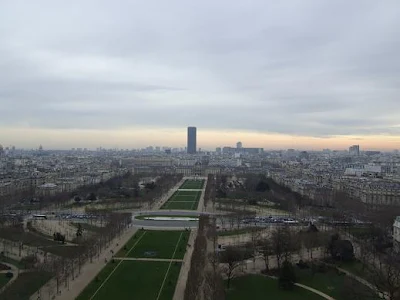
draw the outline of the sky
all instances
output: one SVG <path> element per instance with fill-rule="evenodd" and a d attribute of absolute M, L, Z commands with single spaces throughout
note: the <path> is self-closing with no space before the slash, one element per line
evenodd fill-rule
<path fill-rule="evenodd" d="M 34 1 L 2 0 L 0 4 L 0 145 L 30 148 L 61 149 L 76 147 L 94 148 L 98 147 L 137 148 L 150 145 L 161 146 L 186 147 L 186 126 L 196 126 L 198 130 L 198 147 L 209 149 L 220 146 L 233 146 L 238 140 L 248 147 L 312 149 L 316 150 L 325 148 L 340 149 L 359 143 L 362 149 L 400 149 L 400 1 L 340 0 L 233 1 L 229 0 L 175 1 L 117 1 L 88 0 L 74 1 Z"/>

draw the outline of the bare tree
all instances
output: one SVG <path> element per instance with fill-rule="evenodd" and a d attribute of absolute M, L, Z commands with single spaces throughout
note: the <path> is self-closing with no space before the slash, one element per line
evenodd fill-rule
<path fill-rule="evenodd" d="M 398 253 L 391 251 L 386 254 L 379 256 L 379 263 L 374 263 L 371 265 L 369 267 L 371 274 L 371 278 L 375 287 L 381 297 L 391 300 L 396 300 L 400 299 L 400 259 Z"/>
<path fill-rule="evenodd" d="M 229 289 L 231 281 L 236 275 L 236 270 L 242 263 L 242 254 L 236 249 L 232 247 L 227 247 L 226 250 L 220 253 L 220 263 L 224 264 L 223 268 L 222 269 L 227 278 L 227 288 Z"/>
<path fill-rule="evenodd" d="M 249 245 L 251 247 L 253 263 L 254 269 L 255 267 L 255 263 L 258 253 L 258 245 L 261 237 L 261 233 L 259 229 L 259 228 L 252 227 L 250 233 L 250 237 L 251 239 Z"/>
<path fill-rule="evenodd" d="M 280 269 L 282 260 L 284 255 L 285 247 L 285 243 L 284 239 L 285 237 L 282 228 L 278 227 L 274 232 L 273 230 L 271 237 L 271 241 L 274 254 L 275 253 L 277 261 L 278 269 Z"/>
<path fill-rule="evenodd" d="M 267 272 L 269 271 L 269 256 L 273 254 L 273 247 L 272 243 L 270 239 L 266 237 L 266 238 L 260 240 L 258 246 L 258 250 L 259 252 L 262 256 L 265 263 L 265 267 Z"/>
<path fill-rule="evenodd" d="M 321 245 L 321 237 L 319 232 L 306 232 L 302 234 L 303 242 L 304 247 L 307 249 L 307 252 L 309 256 L 309 259 L 313 259 L 313 250 Z"/>
<path fill-rule="evenodd" d="M 216 273 L 208 271 L 206 273 L 205 271 L 204 286 L 203 291 L 205 300 L 216 300 L 225 299 L 225 289 L 224 285 L 223 280 L 219 273 Z"/>
<path fill-rule="evenodd" d="M 272 232 L 271 239 L 273 250 L 276 256 L 277 260 L 278 268 L 280 268 L 282 260 L 291 261 L 291 259 L 293 252 L 299 249 L 299 242 L 295 236 L 293 235 L 288 226 L 283 227 L 279 227 L 274 231 Z"/>

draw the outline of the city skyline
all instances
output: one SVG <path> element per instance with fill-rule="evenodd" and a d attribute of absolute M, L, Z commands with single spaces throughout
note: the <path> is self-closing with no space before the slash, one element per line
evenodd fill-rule
<path fill-rule="evenodd" d="M 12 0 L 0 3 L 0 40 L 0 104 L 2 111 L 0 122 L 0 143 L 4 146 L 14 145 L 25 148 L 34 148 L 41 144 L 47 149 L 69 149 L 73 147 L 139 148 L 148 145 L 186 146 L 185 129 L 188 124 L 195 124 L 202 130 L 198 134 L 198 147 L 209 150 L 219 146 L 234 146 L 239 139 L 245 146 L 269 149 L 345 149 L 357 143 L 362 149 L 391 150 L 400 148 L 399 61 L 396 56 L 400 49 L 399 19 L 400 5 L 397 1 L 351 1 L 322 2 L 317 0 L 270 3 L 259 0 L 250 5 L 228 1 L 193 4 L 182 1 L 134 4 L 124 0 L 117 5 L 104 1 L 82 3 L 78 6 L 50 1 L 37 1 L 21 5 Z"/>
<path fill-rule="evenodd" d="M 359 144 L 361 151 L 368 150 L 391 151 L 399 149 L 396 139 L 391 140 L 393 147 L 375 147 L 368 140 L 361 137 L 344 137 L 338 141 L 338 137 L 334 138 L 319 138 L 299 137 L 296 139 L 290 136 L 257 134 L 247 132 L 233 132 L 225 131 L 221 136 L 219 132 L 208 131 L 200 129 L 200 131 L 196 131 L 197 139 L 196 137 L 197 147 L 208 151 L 213 150 L 218 147 L 236 147 L 238 140 L 242 143 L 243 147 L 252 147 L 263 148 L 266 150 L 280 150 L 291 149 L 317 151 L 322 151 L 323 149 L 340 150 L 349 150 L 349 147 L 355 144 Z M 136 149 L 145 148 L 149 146 L 171 147 L 187 149 L 187 127 L 171 131 L 164 129 L 158 130 L 142 129 L 141 134 L 142 137 L 148 136 L 153 138 L 147 138 L 143 143 L 135 143 L 132 139 L 131 133 L 126 133 L 118 136 L 121 140 L 124 139 L 126 143 L 117 143 L 111 144 L 106 142 L 98 144 L 97 139 L 110 140 L 117 135 L 112 131 L 86 131 L 84 136 L 78 140 L 76 144 L 72 144 L 73 137 L 59 132 L 58 137 L 59 138 L 46 143 L 40 142 L 46 139 L 36 140 L 36 136 L 30 138 L 27 143 L 18 143 L 18 139 L 12 140 L 14 142 L 8 143 L 0 142 L 4 148 L 14 146 L 21 149 L 36 149 L 41 145 L 47 150 L 68 150 L 72 148 L 85 148 L 94 150 L 100 147 L 112 149 Z M 386 137 L 375 136 L 375 140 L 387 141 Z M 212 143 L 207 143 L 210 136 L 212 137 Z M 220 141 L 214 145 L 214 140 Z M 19 136 L 17 132 L 14 136 Z M 318 144 L 324 142 L 322 146 Z"/>

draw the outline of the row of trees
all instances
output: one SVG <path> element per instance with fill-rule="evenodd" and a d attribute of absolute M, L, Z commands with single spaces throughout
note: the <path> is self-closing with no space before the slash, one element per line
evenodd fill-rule
<path fill-rule="evenodd" d="M 40 268 L 45 270 L 54 274 L 54 286 L 55 294 L 58 294 L 60 289 L 61 285 L 68 286 L 70 280 L 74 280 L 75 277 L 81 273 L 82 266 L 87 262 L 93 262 L 93 260 L 99 257 L 103 250 L 110 246 L 114 239 L 122 234 L 125 229 L 131 224 L 131 214 L 127 213 L 109 213 L 107 216 L 107 223 L 98 234 L 91 235 L 78 246 L 69 246 L 72 247 L 79 247 L 79 251 L 71 251 L 68 254 L 68 248 L 64 248 L 67 251 L 65 256 L 56 256 L 46 253 L 44 254 L 45 260 Z M 77 235 L 82 231 L 77 228 Z"/>
<path fill-rule="evenodd" d="M 341 240 L 338 235 L 332 235 L 330 238 L 326 233 L 320 232 L 314 227 L 310 226 L 307 231 L 298 232 L 291 227 L 284 226 L 276 228 L 269 236 L 262 235 L 260 231 L 255 228 L 249 233 L 251 234 L 250 241 L 243 247 L 232 246 L 227 247 L 225 251 L 220 252 L 219 258 L 219 262 L 224 265 L 223 271 L 227 279 L 228 289 L 231 280 L 237 273 L 238 268 L 242 265 L 244 260 L 252 258 L 254 265 L 257 257 L 261 257 L 265 264 L 265 272 L 270 272 L 271 264 L 271 257 L 274 257 L 276 263 L 272 267 L 281 270 L 286 261 L 292 263 L 297 253 L 299 258 L 303 256 L 302 249 L 307 250 L 308 259 L 314 259 L 313 253 L 316 249 L 321 248 L 323 255 L 329 254 L 333 259 L 350 260 L 353 258 L 354 252 L 352 245 L 348 240 Z"/>
<path fill-rule="evenodd" d="M 207 244 L 206 235 L 206 224 L 209 220 L 208 216 L 201 215 L 199 219 L 199 227 L 197 232 L 197 236 L 195 242 L 193 246 L 194 248 L 191 259 L 190 271 L 189 272 L 185 290 L 184 297 L 185 300 L 196 300 L 200 295 L 201 289 L 198 287 L 201 287 L 203 283 L 203 277 L 206 261 Z"/>
<path fill-rule="evenodd" d="M 182 175 L 163 175 L 156 177 L 155 182 L 150 182 L 144 185 L 144 186 L 141 190 L 139 183 L 143 175 L 134 175 L 129 172 L 123 176 L 113 178 L 104 183 L 76 192 L 81 194 L 89 193 L 86 195 L 94 195 L 94 198 L 103 200 L 102 204 L 106 206 L 109 204 L 111 209 L 116 204 L 123 207 L 126 204 L 134 204 L 141 206 L 145 203 L 150 206 L 154 204 L 159 198 L 182 179 Z"/>
<path fill-rule="evenodd" d="M 209 174 L 208 177 L 207 184 L 204 197 L 204 206 L 206 207 L 209 205 L 210 201 L 213 203 L 215 202 L 216 192 L 216 183 L 215 176 L 211 174 Z"/>

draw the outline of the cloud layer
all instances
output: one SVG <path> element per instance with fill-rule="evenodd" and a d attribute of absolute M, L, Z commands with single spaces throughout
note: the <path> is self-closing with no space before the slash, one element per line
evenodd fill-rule
<path fill-rule="evenodd" d="M 340 135 L 384 135 L 400 137 L 400 17 L 400 3 L 396 1 L 323 1 L 319 0 L 277 1 L 103 1 L 56 2 L 52 1 L 2 1 L 0 5 L 0 125 L 2 129 L 30 128 L 76 130 L 114 130 L 142 128 L 177 128 L 193 125 L 210 130 L 230 130 L 318 137 L 328 137 Z"/>

